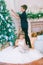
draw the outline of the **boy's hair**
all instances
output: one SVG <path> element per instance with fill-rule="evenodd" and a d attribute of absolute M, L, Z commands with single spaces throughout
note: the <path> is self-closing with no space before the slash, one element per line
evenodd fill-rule
<path fill-rule="evenodd" d="M 25 5 L 20 6 L 24 9 L 27 10 L 28 6 L 27 8 L 27 5 L 23 4 Z"/>
<path fill-rule="evenodd" d="M 25 34 L 22 30 L 18 35 L 18 40 L 20 36 L 20 35 L 24 35 L 24 39 L 25 38 Z"/>

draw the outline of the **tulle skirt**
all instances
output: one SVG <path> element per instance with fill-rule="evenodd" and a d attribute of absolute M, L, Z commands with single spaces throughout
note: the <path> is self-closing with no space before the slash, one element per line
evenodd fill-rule
<path fill-rule="evenodd" d="M 2 51 L 0 51 L 0 62 L 8 63 L 12 63 L 16 64 L 21 63 L 19 64 L 23 63 L 27 63 L 31 62 L 35 60 L 37 60 L 43 57 L 43 56 L 40 52 L 35 49 L 29 49 L 29 50 L 25 52 L 21 52 L 19 47 L 17 47 L 15 48 L 10 46 L 8 47 Z M 23 51 L 23 50 L 22 49 L 22 51 Z"/>

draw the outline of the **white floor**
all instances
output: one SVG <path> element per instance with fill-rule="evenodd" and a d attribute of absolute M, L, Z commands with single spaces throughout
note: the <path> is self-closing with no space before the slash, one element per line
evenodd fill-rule
<path fill-rule="evenodd" d="M 18 63 L 26 63 L 31 62 L 35 60 L 37 60 L 43 57 L 43 55 L 38 51 L 34 49 L 29 49 L 29 51 L 27 51 L 24 53 L 23 53 L 18 50 L 21 50 L 17 47 L 18 48 L 14 48 L 10 46 L 8 47 L 2 51 L 0 51 L 0 62 L 11 63 L 17 64 Z"/>

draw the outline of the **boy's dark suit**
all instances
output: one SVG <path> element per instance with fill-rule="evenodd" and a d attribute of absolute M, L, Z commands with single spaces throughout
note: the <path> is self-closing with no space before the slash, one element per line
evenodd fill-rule
<path fill-rule="evenodd" d="M 25 36 L 26 44 L 30 45 L 28 46 L 31 47 L 31 43 L 28 35 L 28 25 L 26 12 L 24 11 L 23 13 L 19 15 L 21 20 L 21 27 L 23 32 L 24 30 Z M 28 42 L 28 43 L 27 44 L 27 42 Z"/>

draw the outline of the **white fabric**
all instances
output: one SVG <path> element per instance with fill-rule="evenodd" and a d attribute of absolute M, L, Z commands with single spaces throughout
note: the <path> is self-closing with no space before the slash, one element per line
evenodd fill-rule
<path fill-rule="evenodd" d="M 43 35 L 39 35 L 36 40 L 34 44 L 34 48 L 38 50 L 42 53 L 43 53 Z"/>
<path fill-rule="evenodd" d="M 31 62 L 35 60 L 40 59 L 42 56 L 42 54 L 38 52 L 38 51 L 34 49 L 30 49 L 28 50 L 24 49 L 25 47 L 24 46 L 25 42 L 24 38 L 23 40 L 18 40 L 18 47 L 15 48 L 10 46 L 5 49 L 2 51 L 0 51 L 0 62 L 11 63 L 17 64 L 20 63 L 26 63 Z"/>
<path fill-rule="evenodd" d="M 22 39 L 20 39 L 18 42 L 18 44 L 24 46 L 25 42 L 25 39 L 20 40 Z"/>
<path fill-rule="evenodd" d="M 18 40 L 18 43 L 19 51 L 24 52 L 26 52 L 26 48 L 24 47 L 25 43 L 25 39 L 20 40 L 22 39 Z"/>
<path fill-rule="evenodd" d="M 37 35 L 37 40 L 43 40 L 43 35 L 39 35 L 38 37 Z"/>
<path fill-rule="evenodd" d="M 24 53 L 22 53 L 19 51 L 19 47 L 14 48 L 10 46 L 8 47 L 2 51 L 0 51 L 0 62 L 11 63 L 17 64 L 20 63 L 28 63 L 33 61 L 36 60 L 40 59 L 43 55 L 38 52 L 38 51 L 34 49 L 30 49 L 30 50 Z"/>

